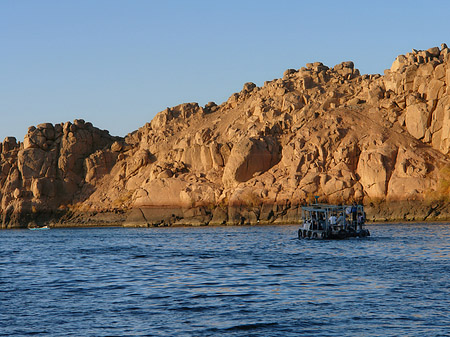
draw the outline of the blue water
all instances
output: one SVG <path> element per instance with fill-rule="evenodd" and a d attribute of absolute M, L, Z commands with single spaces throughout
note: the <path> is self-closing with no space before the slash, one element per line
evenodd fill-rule
<path fill-rule="evenodd" d="M 450 225 L 427 224 L 399 225 L 370 225 L 371 238 L 336 241 L 296 240 L 297 226 L 169 228 L 134 229 L 116 228 L 86 229 L 55 229 L 39 231 L 19 230 L 0 231 L 0 336 L 323 336 L 450 336 Z"/>

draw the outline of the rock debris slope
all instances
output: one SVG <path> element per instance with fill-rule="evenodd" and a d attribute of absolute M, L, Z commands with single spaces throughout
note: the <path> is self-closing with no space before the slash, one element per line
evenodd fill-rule
<path fill-rule="evenodd" d="M 398 56 L 384 75 L 361 75 L 352 62 L 344 62 L 330 68 L 319 62 L 308 64 L 299 70 L 287 69 L 282 78 L 265 82 L 261 88 L 250 82 L 219 106 L 212 102 L 203 107 L 195 103 L 185 103 L 162 111 L 149 123 L 124 138 L 114 137 L 81 120 L 53 126 L 47 123 L 30 128 L 22 144 L 11 137 L 5 139 L 1 147 L 1 211 L 3 228 L 18 227 L 50 222 L 54 225 L 107 225 L 116 224 L 131 226 L 280 223 L 299 222 L 302 205 L 317 195 L 323 201 L 336 203 L 357 201 L 366 204 L 369 220 L 400 220 L 447 219 L 450 214 L 447 200 L 450 187 L 450 50 L 444 45 Z"/>

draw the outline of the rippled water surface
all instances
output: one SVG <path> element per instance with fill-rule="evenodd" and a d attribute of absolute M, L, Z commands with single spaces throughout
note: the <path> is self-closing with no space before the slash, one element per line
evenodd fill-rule
<path fill-rule="evenodd" d="M 0 336 L 40 335 L 44 336 L 450 336 L 450 225 L 428 224 L 400 225 L 370 225 L 371 238 L 336 241 L 296 240 L 297 226 L 169 228 L 129 229 L 122 228 L 80 229 L 55 229 L 39 231 L 19 230 L 0 231 Z"/>

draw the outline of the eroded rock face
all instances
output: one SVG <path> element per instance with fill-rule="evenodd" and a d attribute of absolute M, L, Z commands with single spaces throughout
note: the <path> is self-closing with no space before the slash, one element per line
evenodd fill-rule
<path fill-rule="evenodd" d="M 83 185 L 94 181 L 95 177 L 106 174 L 115 162 L 116 158 L 108 155 L 106 148 L 118 138 L 110 136 L 107 132 L 93 127 L 91 123 L 86 123 L 82 120 L 75 120 L 74 123 L 59 124 L 54 126 L 49 123 L 40 124 L 36 127 L 30 127 L 28 132 L 22 144 L 17 144 L 15 139 L 7 138 L 3 144 L 2 158 L 3 176 L 0 196 L 2 200 L 2 227 L 26 227 L 29 221 L 43 213 L 52 213 L 65 206 L 76 201 L 82 194 Z M 93 153 L 97 153 L 97 157 L 88 158 Z M 89 164 L 84 165 L 85 161 Z"/>
<path fill-rule="evenodd" d="M 282 78 L 268 81 L 261 88 L 250 82 L 221 105 L 211 102 L 202 107 L 195 103 L 181 104 L 158 113 L 153 120 L 124 138 L 113 137 L 82 120 L 56 125 L 45 123 L 30 128 L 22 144 L 9 136 L 0 145 L 0 192 L 3 227 L 26 226 L 27 221 L 49 213 L 62 214 L 62 221 L 106 223 L 113 218 L 128 226 L 278 223 L 298 222 L 301 212 L 300 204 L 312 201 L 314 196 L 319 196 L 319 200 L 337 203 L 357 201 L 370 205 L 369 214 L 372 219 L 387 217 L 408 219 L 429 218 L 443 219 L 450 210 L 438 203 L 449 194 L 450 169 L 450 52 L 446 45 L 422 51 L 416 51 L 398 56 L 384 75 L 361 75 L 350 60 L 330 68 L 317 61 L 299 69 L 286 69 Z M 405 205 L 419 204 L 412 213 Z"/>
<path fill-rule="evenodd" d="M 247 139 L 243 139 L 232 148 L 231 153 L 225 166 L 222 180 L 225 187 L 232 187 L 247 181 L 257 175 L 263 173 L 278 163 L 280 159 L 280 147 L 276 140 L 270 138 L 264 139 L 258 139 L 251 138 Z"/>
<path fill-rule="evenodd" d="M 368 197 L 376 199 L 377 198 L 383 198 L 386 194 L 386 189 L 388 174 L 385 165 L 385 158 L 382 154 L 375 151 L 366 151 L 361 154 L 359 161 L 357 174 L 361 177 L 360 182 L 363 186 L 364 190 Z"/>

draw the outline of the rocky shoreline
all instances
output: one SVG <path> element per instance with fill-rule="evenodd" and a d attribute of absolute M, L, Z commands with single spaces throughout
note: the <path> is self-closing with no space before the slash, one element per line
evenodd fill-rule
<path fill-rule="evenodd" d="M 263 207 L 225 209 L 221 208 L 220 210 L 199 208 L 197 209 L 161 208 L 134 209 L 127 212 L 117 210 L 112 212 L 65 212 L 31 215 L 22 214 L 11 228 L 24 228 L 23 224 L 26 223 L 28 227 L 42 226 L 46 225 L 55 228 L 111 227 L 135 227 L 139 228 L 160 227 L 171 227 L 220 226 L 265 225 L 290 225 L 301 224 L 301 206 L 285 209 L 272 205 Z M 450 203 L 442 201 L 428 204 L 412 201 L 401 201 L 388 204 L 383 202 L 366 206 L 367 222 L 372 223 L 399 222 L 450 222 Z M 278 209 L 283 215 L 277 214 L 272 211 Z M 198 215 L 192 216 L 193 212 Z"/>
<path fill-rule="evenodd" d="M 0 228 L 20 228 L 49 223 L 55 226 L 145 226 L 279 224 L 300 222 L 300 205 L 310 202 L 318 195 L 322 203 L 364 203 L 370 221 L 444 221 L 450 219 L 448 200 L 450 187 L 450 49 L 443 45 L 425 50 L 414 50 L 398 57 L 384 74 L 362 75 L 350 60 L 331 67 L 315 62 L 298 69 L 287 69 L 281 78 L 265 82 L 261 88 L 250 82 L 220 105 L 210 102 L 203 107 L 195 103 L 185 103 L 159 112 L 151 122 L 124 137 L 115 137 L 81 119 L 59 124 L 43 123 L 29 128 L 23 142 L 8 136 L 0 145 Z"/>

